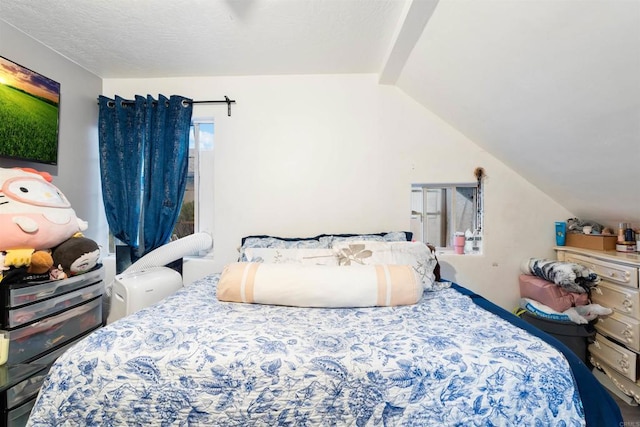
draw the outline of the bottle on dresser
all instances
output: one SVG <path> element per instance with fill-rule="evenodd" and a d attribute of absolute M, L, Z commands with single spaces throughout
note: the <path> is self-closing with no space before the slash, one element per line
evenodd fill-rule
<path fill-rule="evenodd" d="M 629 223 L 623 222 L 619 223 L 617 243 L 616 244 L 616 251 L 621 252 L 629 253 L 633 253 L 637 250 L 635 234 Z"/>

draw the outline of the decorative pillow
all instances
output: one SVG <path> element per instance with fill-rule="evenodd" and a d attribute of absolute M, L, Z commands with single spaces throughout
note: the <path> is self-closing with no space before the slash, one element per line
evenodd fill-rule
<path fill-rule="evenodd" d="M 355 241 L 351 242 L 339 242 L 333 244 L 333 248 L 338 256 L 339 265 L 367 265 L 386 264 L 409 265 L 415 270 L 418 275 L 425 290 L 433 290 L 434 286 L 435 276 L 433 272 L 437 264 L 437 260 L 429 248 L 423 242 L 388 242 L 366 241 Z"/>
<path fill-rule="evenodd" d="M 308 307 L 356 307 L 389 306 L 414 304 L 421 298 L 423 291 L 418 277 L 413 269 L 406 265 L 384 265 L 366 266 L 359 268 L 346 268 L 338 266 L 324 266 L 291 264 L 233 263 L 225 266 L 217 287 L 217 297 L 221 301 Z"/>
<path fill-rule="evenodd" d="M 312 249 L 304 248 L 300 249 L 278 248 L 245 248 L 244 252 L 247 262 L 256 262 L 286 264 L 323 265 L 338 265 L 338 258 L 335 252 L 331 249 Z"/>

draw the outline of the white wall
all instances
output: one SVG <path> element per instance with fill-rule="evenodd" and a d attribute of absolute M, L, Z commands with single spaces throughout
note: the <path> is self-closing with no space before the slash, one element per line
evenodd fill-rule
<path fill-rule="evenodd" d="M 212 271 L 220 271 L 225 264 L 236 260 L 241 237 L 252 234 L 267 234 L 283 236 L 308 236 L 324 233 L 371 232 L 410 229 L 410 186 L 412 182 L 474 182 L 474 167 L 482 166 L 486 172 L 484 256 L 440 255 L 445 276 L 483 295 L 507 309 L 511 310 L 520 298 L 517 279 L 520 261 L 529 257 L 552 257 L 554 241 L 553 221 L 567 219 L 571 214 L 436 116 L 416 103 L 395 87 L 377 85 L 377 75 L 298 76 L 164 78 L 160 79 L 106 79 L 103 83 L 103 95 L 131 97 L 135 94 L 178 94 L 198 100 L 221 99 L 225 94 L 238 102 L 232 106 L 232 117 L 226 117 L 226 105 L 195 105 L 194 116 L 216 115 L 215 184 L 212 195 L 214 199 L 214 259 L 209 264 L 189 261 L 185 267 L 188 281 Z"/>
<path fill-rule="evenodd" d="M 89 72 L 61 56 L 0 20 L 0 55 L 51 78 L 61 84 L 59 148 L 59 161 L 57 166 L 46 165 L 5 159 L 0 159 L 0 167 L 30 167 L 51 173 L 53 177 L 53 182 L 65 195 L 71 203 L 78 216 L 89 222 L 89 228 L 84 234 L 106 248 L 108 229 L 101 201 L 100 178 L 98 160 L 97 127 L 97 109 L 96 98 L 102 91 L 102 79 Z"/>

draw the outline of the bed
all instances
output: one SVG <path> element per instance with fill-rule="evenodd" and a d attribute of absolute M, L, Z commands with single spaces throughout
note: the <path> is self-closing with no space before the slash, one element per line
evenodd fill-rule
<path fill-rule="evenodd" d="M 34 406 L 28 426 L 86 425 L 319 426 L 541 425 L 576 426 L 622 425 L 619 408 L 575 354 L 561 343 L 467 289 L 454 283 L 434 280 L 415 304 L 350 307 L 305 307 L 220 301 L 218 297 L 225 272 L 203 278 L 157 304 L 98 330 L 66 352 L 54 364 Z M 252 253 L 243 241 L 240 261 L 269 263 L 267 252 Z M 332 263 L 324 248 L 303 248 L 314 251 L 313 262 Z M 275 250 L 290 263 L 296 263 L 297 253 Z M 362 250 L 350 253 L 352 262 L 362 261 Z M 426 274 L 431 278 L 436 265 L 428 262 Z"/>

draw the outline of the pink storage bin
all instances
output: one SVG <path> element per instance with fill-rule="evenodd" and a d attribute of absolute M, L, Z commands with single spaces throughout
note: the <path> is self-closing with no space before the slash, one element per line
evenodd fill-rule
<path fill-rule="evenodd" d="M 572 293 L 565 290 L 559 286 L 553 283 L 536 276 L 523 274 L 519 276 L 520 294 L 522 298 L 529 298 L 537 301 L 559 312 L 563 312 L 571 307 L 585 305 L 589 304 L 589 297 L 587 293 Z"/>

